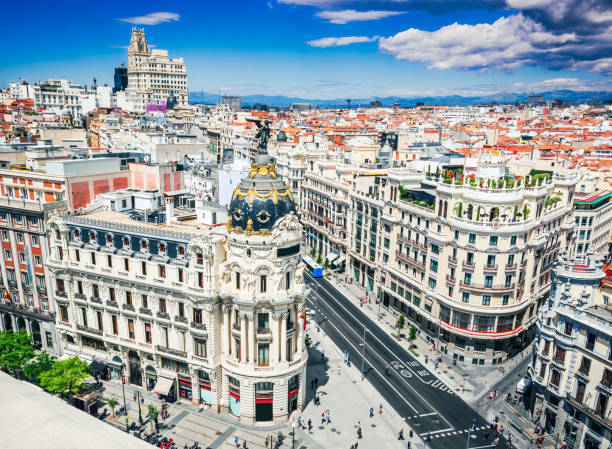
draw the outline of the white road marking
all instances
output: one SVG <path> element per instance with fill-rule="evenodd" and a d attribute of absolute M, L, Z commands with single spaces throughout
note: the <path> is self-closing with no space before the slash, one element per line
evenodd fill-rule
<path fill-rule="evenodd" d="M 360 320 L 347 310 L 347 308 L 336 299 L 334 297 L 333 293 L 328 290 L 323 284 L 318 284 L 320 288 L 327 292 L 334 302 L 339 305 L 343 309 L 358 322 Z M 413 386 L 408 383 L 409 382 L 404 381 L 408 386 L 424 403 L 428 404 L 429 402 L 421 395 L 416 390 Z M 396 357 L 398 356 L 392 351 L 374 334 L 370 333 L 389 353 Z M 436 411 L 443 421 L 452 428 L 448 430 L 454 430 L 454 428 L 442 414 L 430 405 L 432 410 Z M 399 362 L 402 364 L 416 375 L 416 373 L 404 362 L 400 360 Z M 335 313 L 338 317 L 342 319 L 342 317 L 334 310 L 330 306 L 330 310 Z M 422 383 L 428 384 L 432 381 L 426 382 L 418 376 L 417 376 Z M 348 326 L 353 332 L 358 333 L 350 326 Z M 322 299 L 318 293 L 316 294 Z"/>

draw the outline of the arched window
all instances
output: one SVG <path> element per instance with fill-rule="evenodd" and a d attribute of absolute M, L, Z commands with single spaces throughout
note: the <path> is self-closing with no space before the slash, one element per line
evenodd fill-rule
<path fill-rule="evenodd" d="M 183 257 L 185 254 L 185 250 L 184 246 L 178 246 L 177 249 L 177 253 L 179 257 Z"/>
<path fill-rule="evenodd" d="M 130 244 L 130 238 L 126 236 L 124 236 L 123 239 L 123 247 L 125 248 L 129 248 Z"/>
<path fill-rule="evenodd" d="M 162 242 L 159 245 L 159 253 L 161 254 L 165 254 L 166 252 L 166 244 Z"/>
<path fill-rule="evenodd" d="M 96 233 L 95 231 L 91 231 L 90 230 L 89 235 L 90 242 L 95 243 L 97 239 L 96 238 Z"/>
<path fill-rule="evenodd" d="M 106 235 L 106 244 L 109 246 L 113 244 L 113 235 L 109 233 L 107 234 Z"/>
<path fill-rule="evenodd" d="M 80 240 L 80 231 L 79 229 L 75 229 L 73 233 L 73 236 L 75 240 Z"/>
<path fill-rule="evenodd" d="M 145 239 L 141 239 L 140 244 L 141 250 L 146 251 L 148 248 L 148 241 Z"/>

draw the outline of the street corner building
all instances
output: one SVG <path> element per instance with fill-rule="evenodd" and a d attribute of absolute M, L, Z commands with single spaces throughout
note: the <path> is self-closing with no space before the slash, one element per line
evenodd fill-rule
<path fill-rule="evenodd" d="M 125 365 L 126 382 L 146 387 L 168 398 L 209 405 L 211 411 L 235 415 L 244 423 L 288 421 L 304 407 L 307 353 L 304 343 L 304 311 L 305 289 L 302 265 L 299 258 L 302 229 L 296 214 L 294 199 L 290 188 L 276 177 L 275 165 L 268 155 L 259 155 L 247 176 L 234 190 L 226 226 L 202 227 L 186 214 L 173 224 L 169 219 L 162 224 L 132 219 L 129 211 L 112 210 L 115 204 L 78 214 L 54 215 L 49 219 L 50 261 L 57 311 L 57 331 L 65 352 L 106 364 L 109 378 L 121 380 L 121 366 Z M 174 213 L 166 198 L 166 213 Z"/>

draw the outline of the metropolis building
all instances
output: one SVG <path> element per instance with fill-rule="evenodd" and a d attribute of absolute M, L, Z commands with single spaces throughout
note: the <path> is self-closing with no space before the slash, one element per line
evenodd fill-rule
<path fill-rule="evenodd" d="M 51 252 L 49 264 L 57 303 L 57 330 L 64 352 L 107 365 L 110 379 L 121 379 L 121 365 L 126 367 L 126 381 L 170 397 L 208 405 L 213 412 L 234 414 L 244 423 L 287 421 L 304 407 L 307 353 L 304 343 L 303 321 L 305 288 L 302 265 L 299 261 L 301 230 L 290 188 L 276 178 L 275 166 L 268 154 L 259 154 L 248 175 L 234 190 L 226 226 L 206 229 L 186 219 L 156 223 L 132 220 L 134 209 L 123 211 L 100 209 L 75 215 L 54 215 L 48 224 Z"/>

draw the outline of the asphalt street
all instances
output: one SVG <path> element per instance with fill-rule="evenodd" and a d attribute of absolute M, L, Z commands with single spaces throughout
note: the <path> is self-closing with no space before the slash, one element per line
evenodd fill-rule
<path fill-rule="evenodd" d="M 410 427 L 424 439 L 430 434 L 431 440 L 426 443 L 427 447 L 444 449 L 453 448 L 466 448 L 475 449 L 491 447 L 492 435 L 487 421 L 441 381 L 427 370 L 412 354 L 403 348 L 388 334 L 323 278 L 314 279 L 307 275 L 307 282 L 312 285 L 313 292 L 308 299 L 308 306 L 317 309 L 316 319 L 321 328 L 341 350 L 348 351 L 350 363 L 360 371 L 362 364 L 362 351 L 365 355 L 364 371 L 365 378 L 384 396 Z M 470 430 L 476 418 L 476 431 Z M 499 447 L 505 447 L 505 441 L 500 441 Z M 365 351 L 363 347 L 365 327 Z M 387 376 L 385 368 L 390 372 Z M 371 404 L 375 409 L 377 404 Z"/>

